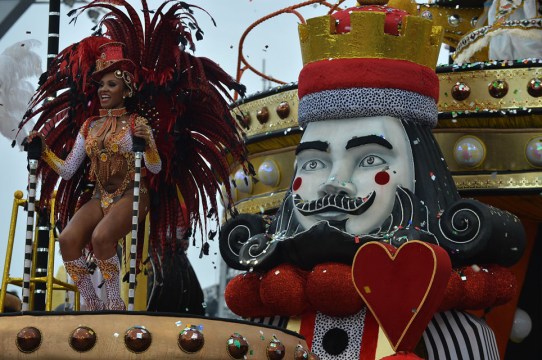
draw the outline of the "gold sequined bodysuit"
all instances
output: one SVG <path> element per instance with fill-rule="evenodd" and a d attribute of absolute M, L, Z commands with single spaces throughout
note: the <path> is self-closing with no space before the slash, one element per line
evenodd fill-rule
<path fill-rule="evenodd" d="M 51 151 L 46 146 L 42 158 L 64 179 L 69 179 L 77 170 L 87 155 L 91 159 L 90 180 L 96 182 L 95 196 L 101 200 L 101 204 L 104 211 L 125 193 L 133 181 L 134 169 L 134 154 L 132 150 L 132 126 L 148 121 L 144 118 L 133 114 L 129 116 L 129 121 L 122 121 L 118 118 L 127 112 L 123 109 L 115 109 L 104 112 L 105 119 L 96 117 L 89 118 L 82 126 L 72 150 L 64 162 Z M 143 157 L 145 167 L 151 172 L 157 174 L 161 169 L 161 161 L 157 151 L 155 143 L 151 133 L 151 141 L 146 147 Z"/>

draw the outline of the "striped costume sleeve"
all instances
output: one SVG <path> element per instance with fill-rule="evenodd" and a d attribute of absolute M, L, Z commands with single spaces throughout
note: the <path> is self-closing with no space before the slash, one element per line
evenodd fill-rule
<path fill-rule="evenodd" d="M 80 131 L 79 131 L 74 145 L 71 151 L 65 160 L 61 159 L 45 145 L 42 155 L 42 159 L 57 173 L 65 180 L 69 180 L 81 165 L 86 155 L 85 148 L 85 139 Z"/>
<path fill-rule="evenodd" d="M 426 347 L 428 360 L 499 360 L 500 358 L 495 336 L 492 330 L 483 320 L 464 312 L 452 310 L 435 314 L 422 336 Z"/>

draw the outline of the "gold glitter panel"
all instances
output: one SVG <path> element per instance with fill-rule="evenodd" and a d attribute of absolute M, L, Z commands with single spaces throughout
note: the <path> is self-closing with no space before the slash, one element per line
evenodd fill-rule
<path fill-rule="evenodd" d="M 453 132 L 435 132 L 435 137 L 447 162 L 450 172 L 492 172 L 493 179 L 500 171 L 513 172 L 536 171 L 542 169 L 542 134 L 541 129 L 526 129 L 521 132 L 514 130 L 503 130 L 493 131 L 489 129 L 469 130 L 463 128 Z M 479 155 L 481 162 L 476 166 L 469 166 L 468 162 L 457 161 L 462 159 L 462 154 L 470 158 Z M 480 149 L 474 149 L 475 142 L 482 145 Z M 505 186 L 505 183 L 498 183 L 499 186 Z M 484 153 L 477 154 L 473 151 L 479 151 Z M 466 148 L 470 145 L 470 149 Z"/>
<path fill-rule="evenodd" d="M 440 112 L 466 112 L 470 113 L 482 111 L 500 111 L 507 109 L 542 108 L 542 67 L 522 68 L 506 68 L 504 63 L 503 69 L 465 71 L 444 73 L 439 73 L 440 90 L 438 107 Z"/>
<path fill-rule="evenodd" d="M 248 129 L 244 129 L 246 134 L 249 138 L 258 135 L 264 135 L 267 133 L 294 128 L 298 127 L 298 119 L 297 115 L 298 109 L 298 104 L 297 89 L 284 91 L 259 99 L 247 102 L 243 104 L 239 105 L 245 125 L 248 125 Z M 239 110 L 233 110 L 234 116 L 239 115 Z"/>
<path fill-rule="evenodd" d="M 455 48 L 462 37 L 469 33 L 473 30 L 479 15 L 483 12 L 483 8 L 465 8 L 445 7 L 434 5 L 421 5 L 419 10 L 420 16 L 428 19 L 432 19 L 434 25 L 443 27 L 444 33 L 443 42 L 448 45 Z"/>
<path fill-rule="evenodd" d="M 350 16 L 351 22 L 351 32 L 343 34 L 336 34 L 335 23 L 332 17 L 328 15 L 307 20 L 307 24 L 299 24 L 299 33 L 303 62 L 305 64 L 321 60 L 337 58 L 384 58 L 410 61 L 434 69 L 438 58 L 442 35 L 442 28 L 432 25 L 432 21 L 416 16 L 406 16 L 400 36 L 389 35 L 384 32 L 385 14 L 377 12 L 352 12 Z"/>

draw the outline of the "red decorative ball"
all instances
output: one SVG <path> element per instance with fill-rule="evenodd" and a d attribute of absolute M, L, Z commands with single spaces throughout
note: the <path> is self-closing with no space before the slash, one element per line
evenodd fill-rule
<path fill-rule="evenodd" d="M 79 352 L 84 352 L 88 351 L 92 349 L 96 343 L 97 339 L 96 333 L 91 328 L 84 326 L 80 326 L 73 331 L 70 337 L 69 342 L 70 347 Z"/>
<path fill-rule="evenodd" d="M 179 333 L 178 338 L 178 345 L 181 350 L 187 353 L 194 353 L 199 351 L 203 348 L 205 341 L 204 335 L 199 329 L 192 327 L 188 327 Z"/>
<path fill-rule="evenodd" d="M 474 265 L 463 268 L 463 275 L 467 278 L 464 282 L 465 293 L 461 305 L 460 303 L 460 308 L 473 310 L 484 309 L 494 304 L 496 297 L 496 293 L 492 286 L 493 285 L 489 278 L 488 273 L 481 267 Z"/>
<path fill-rule="evenodd" d="M 448 282 L 444 297 L 442 302 L 438 310 L 439 312 L 446 311 L 452 309 L 457 308 L 464 296 L 464 285 L 458 273 L 454 271 L 452 271 L 450 278 Z"/>
<path fill-rule="evenodd" d="M 307 308 L 307 298 L 305 292 L 306 272 L 289 264 L 282 264 L 267 272 L 262 278 L 260 288 L 260 296 L 262 303 L 272 311 L 274 315 L 289 316 L 294 316 L 302 314 Z"/>
<path fill-rule="evenodd" d="M 249 348 L 249 344 L 246 338 L 238 333 L 233 333 L 235 334 L 231 335 L 227 342 L 227 350 L 229 355 L 234 359 L 241 359 L 245 358 Z"/>
<path fill-rule="evenodd" d="M 496 294 L 495 299 L 493 306 L 503 305 L 510 301 L 516 294 L 518 289 L 517 280 L 516 276 L 508 269 L 497 265 L 488 265 L 487 268 L 489 272 L 489 275 L 492 286 Z"/>
<path fill-rule="evenodd" d="M 297 345 L 295 350 L 294 353 L 294 360 L 304 360 L 308 359 L 309 353 L 309 351 L 302 346 L 301 345 Z"/>
<path fill-rule="evenodd" d="M 283 101 L 277 106 L 276 111 L 278 115 L 281 119 L 284 119 L 288 117 L 290 113 L 290 106 L 287 101 Z"/>
<path fill-rule="evenodd" d="M 488 86 L 488 90 L 491 96 L 495 98 L 503 98 L 508 93 L 509 87 L 506 81 L 504 80 L 493 80 Z"/>
<path fill-rule="evenodd" d="M 527 88 L 528 93 L 532 96 L 535 97 L 541 97 L 542 95 L 542 79 L 538 78 L 534 78 L 529 81 Z"/>
<path fill-rule="evenodd" d="M 133 326 L 126 331 L 124 337 L 125 344 L 126 348 L 132 352 L 136 353 L 140 353 L 144 352 L 151 346 L 152 340 L 152 336 L 150 332 L 145 328 L 141 326 Z"/>
<path fill-rule="evenodd" d="M 261 274 L 257 273 L 244 273 L 236 276 L 227 284 L 224 295 L 226 303 L 230 310 L 236 314 L 244 318 L 257 317 L 265 317 L 274 315 L 275 314 L 260 301 L 260 292 Z"/>
<path fill-rule="evenodd" d="M 324 263 L 314 267 L 307 279 L 306 291 L 307 297 L 313 308 L 329 316 L 345 316 L 352 315 L 360 311 L 363 305 L 363 301 L 355 289 L 351 273 L 351 266 L 338 263 Z"/>
<path fill-rule="evenodd" d="M 40 347 L 42 340 L 42 335 L 40 330 L 35 327 L 25 327 L 18 332 L 16 339 L 16 345 L 19 350 L 24 353 L 30 353 L 36 351 Z"/>
<path fill-rule="evenodd" d="M 336 33 L 347 33 L 351 31 L 350 13 L 359 11 L 368 12 L 382 12 L 386 14 L 384 29 L 385 33 L 398 36 L 403 22 L 403 18 L 408 15 L 408 12 L 402 10 L 380 5 L 368 5 L 370 6 L 353 7 L 340 11 L 335 12 L 331 15 L 336 21 Z"/>
<path fill-rule="evenodd" d="M 462 101 L 466 99 L 470 96 L 471 91 L 470 87 L 466 84 L 462 82 L 457 82 L 452 88 L 451 92 L 452 96 L 455 100 Z"/>
<path fill-rule="evenodd" d="M 267 358 L 270 360 L 280 360 L 284 358 L 286 350 L 284 345 L 283 345 L 279 339 L 273 338 L 268 345 L 266 349 L 267 354 Z"/>
<path fill-rule="evenodd" d="M 262 107 L 261 109 L 257 111 L 257 116 L 256 114 L 257 120 L 261 123 L 259 124 L 264 124 L 268 122 L 269 118 L 269 111 L 267 107 Z"/>

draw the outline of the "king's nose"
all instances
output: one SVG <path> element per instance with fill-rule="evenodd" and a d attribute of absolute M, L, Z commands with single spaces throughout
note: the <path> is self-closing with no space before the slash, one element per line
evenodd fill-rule
<path fill-rule="evenodd" d="M 338 179 L 335 177 L 330 177 L 326 182 L 322 184 L 318 190 L 319 197 L 322 197 L 326 195 L 340 195 L 350 197 L 355 197 L 357 193 L 357 189 L 355 185 L 350 181 L 345 181 Z"/>

